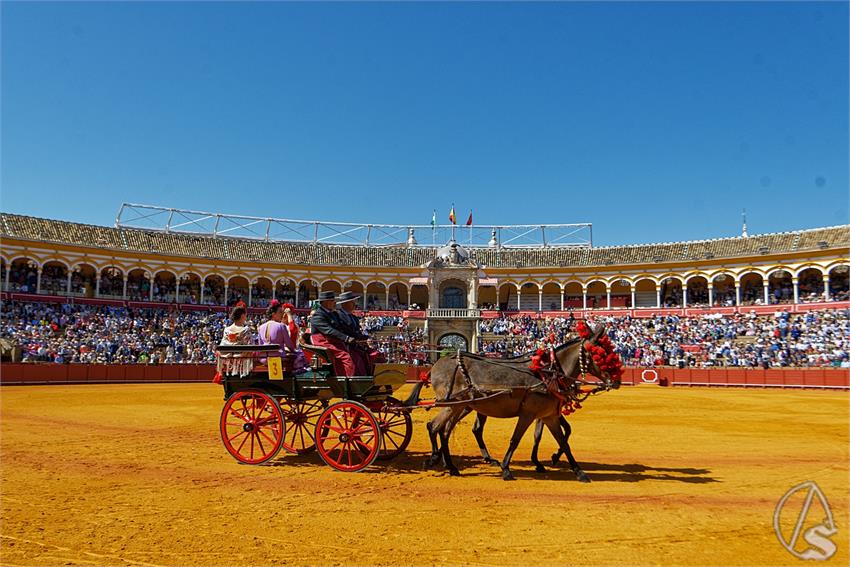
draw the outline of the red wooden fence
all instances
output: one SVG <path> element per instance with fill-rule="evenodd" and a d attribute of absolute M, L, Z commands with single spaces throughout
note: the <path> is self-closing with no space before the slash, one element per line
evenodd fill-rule
<path fill-rule="evenodd" d="M 740 369 L 736 368 L 682 369 L 667 367 L 643 368 L 628 367 L 625 371 L 622 382 L 626 385 L 655 384 L 662 386 L 732 386 L 836 389 L 850 389 L 850 370 L 834 368 Z M 215 368 L 213 364 L 108 365 L 86 364 L 6 363 L 0 365 L 0 384 L 43 384 L 175 382 L 210 382 L 215 373 Z M 409 365 L 407 374 L 410 381 L 415 381 L 427 367 Z"/>

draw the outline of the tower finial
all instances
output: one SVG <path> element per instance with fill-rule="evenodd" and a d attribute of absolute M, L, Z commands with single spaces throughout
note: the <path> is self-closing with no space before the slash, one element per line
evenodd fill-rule
<path fill-rule="evenodd" d="M 748 237 L 746 218 L 746 208 L 742 209 L 742 232 L 741 236 L 744 237 Z"/>

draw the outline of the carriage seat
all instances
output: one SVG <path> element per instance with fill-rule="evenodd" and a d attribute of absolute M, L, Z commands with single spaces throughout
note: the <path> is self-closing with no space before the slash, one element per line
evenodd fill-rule
<path fill-rule="evenodd" d="M 324 364 L 331 364 L 332 362 L 331 355 L 327 348 L 314 345 L 311 342 L 309 332 L 303 332 L 299 338 L 299 345 L 302 349 L 311 353 L 315 356 L 317 356 L 324 360 Z"/>

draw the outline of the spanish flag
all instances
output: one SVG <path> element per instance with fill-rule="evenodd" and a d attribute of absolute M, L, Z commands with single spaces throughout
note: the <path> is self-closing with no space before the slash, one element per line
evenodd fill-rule
<path fill-rule="evenodd" d="M 454 206 L 453 204 L 452 207 L 450 211 L 449 218 L 450 222 L 454 225 L 456 225 L 456 218 Z"/>

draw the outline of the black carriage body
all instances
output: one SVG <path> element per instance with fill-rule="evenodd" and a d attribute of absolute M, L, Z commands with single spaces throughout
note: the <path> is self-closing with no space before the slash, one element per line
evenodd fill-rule
<path fill-rule="evenodd" d="M 314 367 L 296 376 L 292 370 L 294 356 L 281 357 L 278 346 L 218 346 L 218 355 L 227 363 L 220 365 L 221 381 L 226 399 L 220 422 L 221 433 L 226 449 L 241 463 L 260 464 L 273 458 L 282 446 L 287 452 L 302 454 L 317 450 L 326 464 L 340 471 L 359 471 L 377 460 L 388 460 L 404 452 L 411 438 L 412 424 L 409 410 L 400 408 L 401 403 L 392 397 L 394 388 L 404 382 L 404 376 L 396 370 L 379 371 L 377 376 L 337 376 L 319 348 L 314 351 Z M 259 457 L 255 455 L 254 440 L 262 451 Z M 271 372 L 267 363 L 273 363 L 275 370 Z M 265 441 L 274 444 L 267 451 Z M 245 437 L 251 439 L 251 445 L 244 442 Z M 251 364 L 239 365 L 250 358 Z M 331 404 L 332 399 L 342 400 Z"/>

